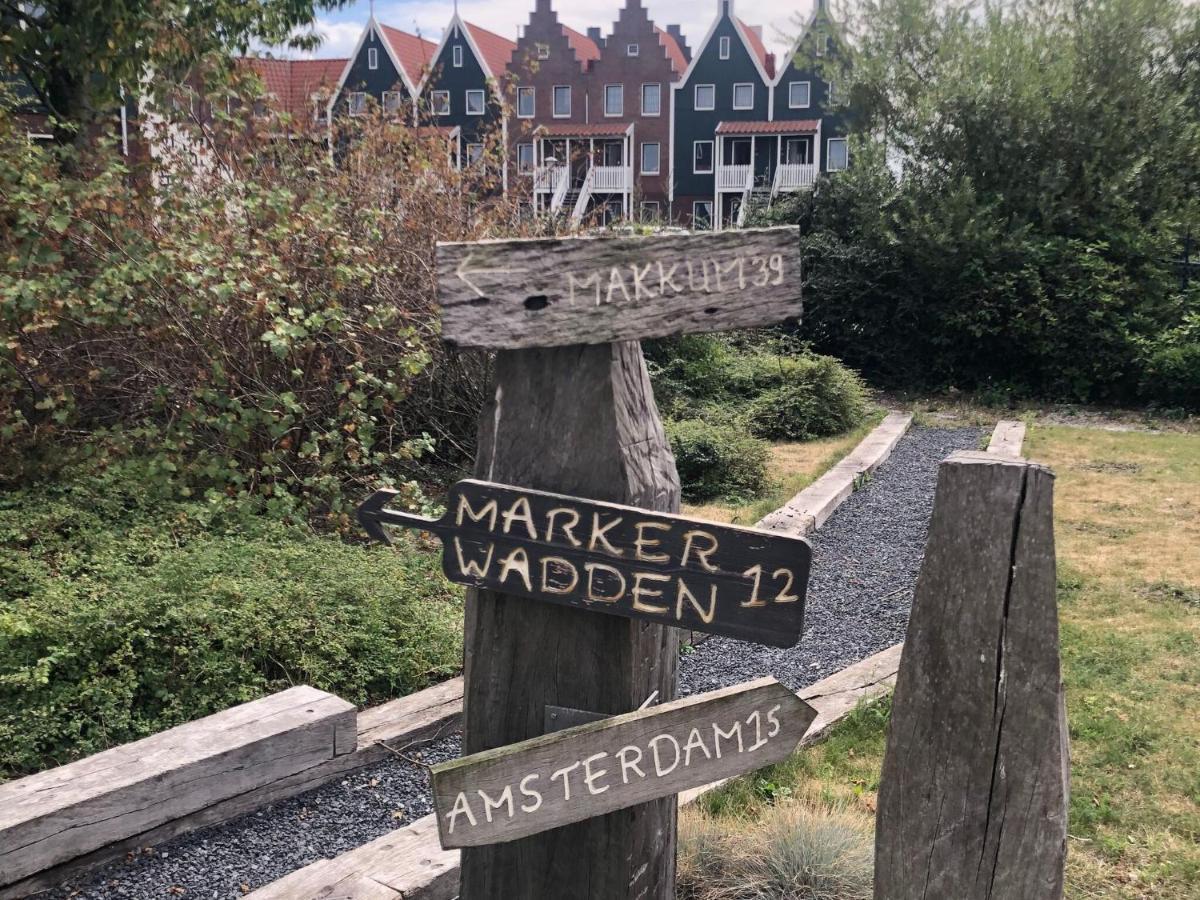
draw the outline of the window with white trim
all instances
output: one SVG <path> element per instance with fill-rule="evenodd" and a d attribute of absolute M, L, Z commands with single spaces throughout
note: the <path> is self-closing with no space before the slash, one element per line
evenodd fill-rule
<path fill-rule="evenodd" d="M 468 143 L 466 146 L 466 152 L 465 156 L 467 165 L 473 165 L 477 164 L 482 160 L 483 154 L 483 143 Z"/>
<path fill-rule="evenodd" d="M 714 142 L 710 140 L 694 141 L 693 158 L 693 174 L 709 174 L 713 173 L 714 157 Z"/>
<path fill-rule="evenodd" d="M 535 87 L 518 87 L 516 92 L 517 100 L 517 116 L 520 118 L 532 118 L 535 114 Z"/>
<path fill-rule="evenodd" d="M 387 115 L 393 116 L 397 115 L 401 112 L 403 100 L 403 94 L 399 91 L 384 91 L 381 96 L 383 112 Z"/>
<path fill-rule="evenodd" d="M 807 81 L 795 81 L 789 83 L 789 108 L 793 109 L 808 108 L 810 105 L 811 93 L 811 83 Z"/>
<path fill-rule="evenodd" d="M 661 113 L 661 83 L 648 83 L 641 86 L 641 114 L 644 116 L 659 116 Z"/>
<path fill-rule="evenodd" d="M 719 40 L 719 58 L 722 60 L 729 60 L 731 53 L 731 40 L 729 36 L 722 36 Z"/>
<path fill-rule="evenodd" d="M 538 43 L 536 46 L 536 54 L 538 59 L 541 60 L 549 59 L 550 55 L 550 48 L 548 44 L 544 43 Z"/>
<path fill-rule="evenodd" d="M 659 142 L 643 142 L 641 145 L 641 175 L 656 175 L 660 174 L 660 152 L 661 148 Z"/>
<path fill-rule="evenodd" d="M 629 43 L 627 46 L 627 57 L 638 57 L 640 52 L 640 48 L 638 43 Z"/>
<path fill-rule="evenodd" d="M 848 168 L 848 142 L 846 138 L 829 138 L 827 142 L 826 167 L 828 171 L 840 171 Z"/>
<path fill-rule="evenodd" d="M 437 116 L 446 116 L 451 114 L 451 98 L 449 90 L 436 90 L 431 92 L 430 99 L 430 110 L 432 115 Z"/>
<path fill-rule="evenodd" d="M 572 92 L 570 86 L 560 85 L 553 86 L 553 117 L 570 117 L 572 109 Z"/>
<path fill-rule="evenodd" d="M 643 224 L 649 224 L 659 221 L 661 214 L 661 205 L 659 201 L 641 201 L 640 206 L 640 219 Z"/>
<path fill-rule="evenodd" d="M 368 70 L 376 70 L 378 67 L 378 52 L 377 48 L 368 48 Z"/>
<path fill-rule="evenodd" d="M 480 116 L 485 114 L 485 91 L 481 89 L 468 89 L 465 93 L 465 111 L 467 115 Z"/>
<path fill-rule="evenodd" d="M 754 108 L 754 83 L 736 83 L 733 86 L 732 101 L 734 110 L 748 110 Z"/>
<path fill-rule="evenodd" d="M 715 109 L 715 85 L 711 84 L 697 84 L 694 88 L 694 109 L 698 111 L 709 110 Z"/>
<path fill-rule="evenodd" d="M 694 228 L 703 228 L 707 229 L 712 227 L 712 214 L 713 208 L 711 200 L 702 200 L 698 201 L 693 201 L 692 224 Z"/>
<path fill-rule="evenodd" d="M 350 92 L 347 96 L 348 111 L 350 116 L 359 116 L 365 113 L 366 109 L 366 96 L 365 92 Z"/>
<path fill-rule="evenodd" d="M 517 146 L 517 163 L 518 173 L 527 174 L 532 172 L 534 168 L 534 147 L 533 143 L 519 143 Z"/>
<path fill-rule="evenodd" d="M 452 49 L 452 65 L 456 68 L 461 68 L 463 65 L 463 47 L 460 45 L 455 45 Z"/>
<path fill-rule="evenodd" d="M 830 106 L 834 105 L 838 102 L 835 95 L 835 83 L 832 81 L 827 81 L 827 92 L 826 103 Z"/>
<path fill-rule="evenodd" d="M 604 112 L 605 116 L 616 117 L 623 115 L 623 84 L 610 84 L 605 86 L 604 91 Z"/>

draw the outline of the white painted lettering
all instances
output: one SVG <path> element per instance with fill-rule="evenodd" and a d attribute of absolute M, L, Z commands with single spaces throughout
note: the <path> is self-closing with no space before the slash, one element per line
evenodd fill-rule
<path fill-rule="evenodd" d="M 486 553 L 482 565 L 475 559 L 464 559 L 462 543 L 459 537 L 455 536 L 453 539 L 460 573 L 464 575 L 479 578 L 486 578 L 490 569 L 495 545 L 489 542 L 486 546 Z"/>
<path fill-rule="evenodd" d="M 667 733 L 655 737 L 648 743 L 653 755 L 656 774 L 660 777 L 667 775 L 679 766 L 681 753 L 679 744 L 676 739 Z M 669 741 L 674 751 L 674 758 L 669 768 L 662 767 L 658 745 L 659 741 Z"/>
<path fill-rule="evenodd" d="M 460 791 L 451 810 L 447 815 L 448 823 L 448 833 L 453 833 L 459 816 L 464 814 L 472 827 L 476 826 L 477 822 L 470 808 L 465 792 Z"/>
<path fill-rule="evenodd" d="M 631 264 L 630 266 L 634 289 L 634 301 L 637 302 L 641 300 L 644 294 L 646 299 L 655 299 L 658 295 L 655 294 L 651 288 L 643 283 L 653 266 L 653 263 L 647 263 L 643 269 L 639 270 L 638 264 Z"/>
<path fill-rule="evenodd" d="M 771 726 L 767 734 L 768 739 L 774 737 L 779 734 L 781 728 L 781 724 L 776 714 L 781 708 L 781 704 L 777 704 L 767 711 L 766 717 Z"/>
<path fill-rule="evenodd" d="M 576 567 L 569 561 L 560 557 L 548 556 L 541 559 L 541 571 L 540 590 L 546 593 L 563 595 L 571 593 L 577 587 L 579 576 Z M 551 567 L 571 579 L 567 584 L 557 583 L 552 580 Z"/>
<path fill-rule="evenodd" d="M 524 523 L 530 539 L 537 540 L 537 533 L 533 521 L 531 508 L 528 499 L 524 497 L 518 497 L 503 515 L 503 533 L 509 534 L 514 521 L 520 521 Z"/>
<path fill-rule="evenodd" d="M 672 263 L 669 270 L 666 270 L 662 261 L 658 261 L 658 266 L 660 293 L 665 296 L 668 285 L 673 291 L 677 295 L 684 291 L 674 280 L 675 273 L 679 266 L 679 263 Z"/>
<path fill-rule="evenodd" d="M 762 718 L 759 710 L 755 710 L 747 717 L 746 724 L 754 724 L 756 740 L 747 750 L 747 752 L 753 752 L 767 743 L 767 739 L 762 736 L 761 720 Z"/>
<path fill-rule="evenodd" d="M 589 287 L 594 289 L 594 304 L 598 306 L 601 301 L 600 297 L 601 291 L 601 279 L 599 273 L 594 272 L 585 279 L 581 280 L 577 279 L 574 273 L 568 273 L 570 303 L 574 305 L 576 298 L 576 288 L 588 289 Z"/>
<path fill-rule="evenodd" d="M 460 494 L 458 507 L 456 515 L 456 526 L 462 526 L 465 518 L 469 518 L 473 521 L 480 522 L 487 518 L 487 527 L 489 532 L 495 530 L 498 510 L 496 500 L 492 499 L 486 502 L 478 512 L 471 507 L 470 500 L 465 494 Z"/>
<path fill-rule="evenodd" d="M 617 569 L 607 564 L 590 562 L 584 565 L 587 576 L 587 600 L 593 602 L 614 603 L 622 599 L 625 593 L 626 583 L 623 574 Z M 596 574 L 597 570 L 613 576 L 619 584 L 619 588 L 615 594 L 607 595 L 596 592 Z"/>
<path fill-rule="evenodd" d="M 539 775 L 535 773 L 526 776 L 520 781 L 519 788 L 521 793 L 526 797 L 533 798 L 532 805 L 523 802 L 520 807 L 523 812 L 530 813 L 534 812 L 542 806 L 543 800 L 542 794 L 537 790 L 527 786 L 530 782 L 538 779 Z"/>
<path fill-rule="evenodd" d="M 642 598 L 661 597 L 664 593 L 660 590 L 642 587 L 642 580 L 661 582 L 666 582 L 670 581 L 670 576 L 644 572 L 634 572 L 634 585 L 632 591 L 632 608 L 639 611 L 660 614 L 669 612 L 669 608 L 665 606 L 659 606 L 642 602 Z"/>
<path fill-rule="evenodd" d="M 605 303 L 612 304 L 614 291 L 619 289 L 626 303 L 632 302 L 630 296 L 620 269 L 615 266 L 611 268 Z"/>
<path fill-rule="evenodd" d="M 717 759 L 721 759 L 721 739 L 723 738 L 727 740 L 736 736 L 738 752 L 743 753 L 742 722 L 736 722 L 732 728 L 727 732 L 720 727 L 717 723 L 713 723 L 714 743 L 714 747 Z"/>
<path fill-rule="evenodd" d="M 712 755 L 705 745 L 700 733 L 699 729 L 694 727 L 691 731 L 687 741 L 684 746 L 684 763 L 685 767 L 690 766 L 691 755 L 694 749 L 698 748 L 702 751 L 707 759 L 711 759 Z"/>
<path fill-rule="evenodd" d="M 768 264 L 770 270 L 777 273 L 776 279 L 771 283 L 776 286 L 783 284 L 784 274 L 783 259 L 781 254 L 774 254 L 769 257 Z"/>
<path fill-rule="evenodd" d="M 590 539 L 588 547 L 589 551 L 595 551 L 598 543 L 603 544 L 606 552 L 615 557 L 623 556 L 623 550 L 614 547 L 607 538 L 606 534 L 622 521 L 622 517 L 616 517 L 601 528 L 600 523 L 600 513 L 594 512 Z"/>
<path fill-rule="evenodd" d="M 710 600 L 707 610 L 702 606 L 683 580 L 679 577 L 677 584 L 676 608 L 675 613 L 677 621 L 681 621 L 683 617 L 685 599 L 694 609 L 704 623 L 711 623 L 715 616 L 715 610 L 717 599 L 717 584 L 710 584 Z"/>
<path fill-rule="evenodd" d="M 593 795 L 597 795 L 606 792 L 611 786 L 607 785 L 597 788 L 592 785 L 594 781 L 607 774 L 607 769 L 592 770 L 593 763 L 608 756 L 608 752 L 600 752 L 589 757 L 583 760 L 584 774 L 583 779 L 589 793 Z"/>
<path fill-rule="evenodd" d="M 552 544 L 555 527 L 555 521 L 558 516 L 570 517 L 570 522 L 559 525 L 559 530 L 574 547 L 580 547 L 583 543 L 576 538 L 573 532 L 574 527 L 578 525 L 581 516 L 576 510 L 569 508 L 554 508 L 547 513 L 547 524 L 545 541 Z"/>
<path fill-rule="evenodd" d="M 484 791 L 480 789 L 476 791 L 483 803 L 485 817 L 488 823 L 493 821 L 492 810 L 507 807 L 507 817 L 511 819 L 514 814 L 513 798 L 511 785 L 506 785 L 499 798 L 495 801 Z"/>
<path fill-rule="evenodd" d="M 672 526 L 666 523 L 652 522 L 640 522 L 635 525 L 637 536 L 635 543 L 635 555 L 638 560 L 657 562 L 669 562 L 669 556 L 664 553 L 647 553 L 645 549 L 661 546 L 661 540 L 654 538 L 648 538 L 642 533 L 646 529 L 657 529 L 664 532 L 669 532 Z"/>
<path fill-rule="evenodd" d="M 644 778 L 646 773 L 639 766 L 643 755 L 640 747 L 629 745 L 621 748 L 618 752 L 617 756 L 621 766 L 623 784 L 629 784 L 628 771 L 633 770 L 639 777 Z M 628 751 L 632 754 L 636 753 L 636 760 L 631 761 L 627 761 L 626 756 Z"/>
<path fill-rule="evenodd" d="M 507 556 L 500 560 L 499 584 L 503 585 L 506 581 L 510 572 L 515 570 L 520 576 L 526 587 L 526 590 L 532 592 L 532 587 L 529 562 L 527 554 L 523 548 L 516 547 Z"/>
<path fill-rule="evenodd" d="M 716 537 L 708 532 L 700 530 L 693 530 L 685 533 L 684 538 L 684 547 L 680 565 L 686 567 L 693 550 L 702 567 L 709 572 L 717 572 L 717 567 L 711 564 L 708 557 L 719 549 L 719 543 Z M 707 550 L 692 546 L 698 541 L 708 542 Z"/>
<path fill-rule="evenodd" d="M 570 793 L 569 773 L 572 771 L 581 767 L 581 763 L 577 761 L 568 766 L 564 767 L 557 770 L 551 774 L 550 779 L 552 781 L 561 776 L 563 781 L 564 800 L 570 800 L 571 792 Z"/>

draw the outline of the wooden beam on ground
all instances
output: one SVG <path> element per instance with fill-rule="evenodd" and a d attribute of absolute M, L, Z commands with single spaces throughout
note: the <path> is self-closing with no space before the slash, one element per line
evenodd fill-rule
<path fill-rule="evenodd" d="M 996 425 L 990 439 L 987 452 L 1010 458 L 1020 458 L 1022 454 L 1022 446 L 1026 431 L 1026 426 L 1024 422 L 1016 420 L 1001 420 Z"/>
<path fill-rule="evenodd" d="M 137 834 L 119 839 L 114 835 L 102 847 L 40 872 L 10 886 L 0 888 L 0 900 L 11 900 L 55 886 L 70 878 L 123 857 L 126 853 L 147 846 L 156 846 L 179 835 L 234 818 L 272 803 L 321 786 L 354 771 L 392 757 L 391 751 L 457 731 L 460 727 L 463 680 L 455 678 L 408 696 L 364 710 L 357 718 L 357 746 L 350 752 L 333 757 L 290 775 L 212 804 Z"/>
<path fill-rule="evenodd" d="M 89 757 L 70 764 L 0 785 L 0 884 L 9 885 L 61 863 L 78 858 L 122 838 L 142 834 L 155 827 L 308 770 L 352 751 L 356 741 L 354 705 L 308 686 L 299 686 Z"/>
<path fill-rule="evenodd" d="M 390 881 L 390 885 L 403 885 L 403 900 L 446 900 L 457 895 L 459 850 L 443 851 L 438 840 L 435 816 L 429 815 L 406 827 L 330 860 L 322 860 L 255 891 L 248 897 L 252 900 L 374 900 L 376 887 L 386 875 L 390 851 L 383 849 L 402 845 L 414 867 L 407 881 Z M 859 705 L 877 699 L 887 693 L 894 683 L 903 644 L 897 644 L 807 687 L 798 694 L 818 712 L 801 742 L 801 746 L 816 742 Z M 678 794 L 678 802 L 681 807 L 726 782 L 722 780 Z"/>
<path fill-rule="evenodd" d="M 919 576 L 895 693 L 878 803 L 875 884 L 876 900 L 996 900 L 1023 897 L 1053 900 L 1062 896 L 1067 827 L 1068 757 L 1065 711 L 1060 673 L 1052 508 L 1053 474 L 1042 466 L 989 453 L 960 452 L 941 463 L 924 564 Z"/>
<path fill-rule="evenodd" d="M 798 227 L 786 227 L 661 236 L 551 238 L 438 244 L 437 260 L 443 339 L 458 346 L 506 349 L 594 344 L 771 325 L 801 318 L 801 261 Z"/>
<path fill-rule="evenodd" d="M 853 493 L 867 476 L 874 472 L 887 458 L 911 425 L 912 415 L 892 412 L 846 456 L 814 482 L 795 495 L 788 503 L 764 517 L 756 524 L 758 528 L 789 533 L 801 536 L 808 535 L 823 525 L 835 509 Z"/>

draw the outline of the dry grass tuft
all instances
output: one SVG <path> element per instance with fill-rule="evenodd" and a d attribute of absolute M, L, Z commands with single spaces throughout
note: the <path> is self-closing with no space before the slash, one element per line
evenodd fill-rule
<path fill-rule="evenodd" d="M 873 867 L 873 823 L 868 815 L 845 808 L 819 808 L 798 801 L 770 807 L 757 820 L 713 817 L 698 809 L 687 809 L 680 819 L 679 897 L 689 900 L 868 900 L 872 893 Z"/>

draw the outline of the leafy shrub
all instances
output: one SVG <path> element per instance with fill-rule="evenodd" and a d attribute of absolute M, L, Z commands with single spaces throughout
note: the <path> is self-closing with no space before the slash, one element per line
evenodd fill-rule
<path fill-rule="evenodd" d="M 23 774 L 129 741 L 295 684 L 308 683 L 360 704 L 376 703 L 426 686 L 453 674 L 461 664 L 461 593 L 442 578 L 438 555 L 410 540 L 393 549 L 352 545 L 248 512 L 244 501 L 217 498 L 181 502 L 141 463 L 116 465 L 101 474 L 77 474 L 0 497 L 0 778 Z"/>
<path fill-rule="evenodd" d="M 847 810 L 816 810 L 802 803 L 788 802 L 766 808 L 758 821 L 712 817 L 692 808 L 680 817 L 679 896 L 688 900 L 792 900 L 866 900 L 873 895 L 873 839 L 870 818 Z"/>
<path fill-rule="evenodd" d="M 766 486 L 769 450 L 766 444 L 734 426 L 715 424 L 695 419 L 668 421 L 665 427 L 674 453 L 685 500 L 701 502 L 721 497 L 740 498 L 751 497 Z"/>
<path fill-rule="evenodd" d="M 750 403 L 747 412 L 747 420 L 752 433 L 765 439 L 803 441 L 843 433 L 860 424 L 867 413 L 866 389 L 858 376 L 831 357 L 811 354 L 798 357 L 787 357 L 774 361 L 766 360 L 773 377 Z"/>

